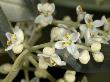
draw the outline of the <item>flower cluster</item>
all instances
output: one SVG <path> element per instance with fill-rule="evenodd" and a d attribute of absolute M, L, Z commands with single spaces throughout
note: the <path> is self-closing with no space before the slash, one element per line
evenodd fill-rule
<path fill-rule="evenodd" d="M 109 39 L 110 41 L 109 32 L 110 24 L 105 17 L 106 16 L 102 16 L 101 20 L 94 20 L 93 22 L 93 15 L 90 14 L 84 11 L 83 10 L 81 6 L 77 6 L 76 11 L 78 16 L 77 21 L 80 23 L 79 26 L 80 31 L 76 29 L 75 28 L 72 32 L 69 28 L 69 27 L 64 24 L 59 24 L 63 26 L 61 27 L 58 25 L 52 29 L 51 33 L 51 37 L 52 41 L 58 41 L 55 44 L 55 48 L 58 49 L 62 49 L 66 48 L 67 50 L 74 58 L 79 60 L 82 64 L 86 64 L 88 63 L 90 59 L 90 54 L 88 53 L 92 53 L 92 55 L 95 61 L 98 62 L 103 62 L 104 58 L 104 56 L 102 52 L 100 52 L 101 48 L 101 44 L 103 43 L 104 44 L 108 44 Z M 82 24 L 81 21 L 85 21 L 85 24 Z M 81 49 L 82 43 L 84 47 L 82 48 Z M 103 30 L 100 29 L 104 28 L 103 29 Z M 87 48 L 84 48 L 85 47 Z"/>

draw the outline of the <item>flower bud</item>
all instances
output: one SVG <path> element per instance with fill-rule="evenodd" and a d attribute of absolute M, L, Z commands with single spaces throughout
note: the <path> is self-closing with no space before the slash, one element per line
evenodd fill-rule
<path fill-rule="evenodd" d="M 37 69 L 35 72 L 35 76 L 39 78 L 47 78 L 48 75 L 47 74 L 46 70 L 42 69 Z"/>
<path fill-rule="evenodd" d="M 64 78 L 66 82 L 74 82 L 75 80 L 75 76 L 76 72 L 74 71 L 66 71 L 65 75 L 64 73 Z"/>
<path fill-rule="evenodd" d="M 66 31 L 64 28 L 54 27 L 51 31 L 51 40 L 61 40 L 63 35 Z"/>
<path fill-rule="evenodd" d="M 83 64 L 87 64 L 89 62 L 90 58 L 89 52 L 87 50 L 83 50 L 80 54 L 79 61 Z"/>
<path fill-rule="evenodd" d="M 92 44 L 91 47 L 92 52 L 99 52 L 101 49 L 101 43 L 96 42 Z"/>
<path fill-rule="evenodd" d="M 66 16 L 62 19 L 65 21 L 71 21 L 71 17 L 70 16 Z"/>
<path fill-rule="evenodd" d="M 95 53 L 94 52 L 93 57 L 96 62 L 103 62 L 104 61 L 104 57 L 103 53 L 99 52 Z"/>
<path fill-rule="evenodd" d="M 11 70 L 12 65 L 8 63 L 6 64 L 4 64 L 0 66 L 0 73 L 6 74 L 9 73 L 10 69 Z"/>
<path fill-rule="evenodd" d="M 76 73 L 76 71 L 67 70 L 65 74 L 71 74 L 75 75 Z"/>
<path fill-rule="evenodd" d="M 22 52 L 23 48 L 23 44 L 19 44 L 19 45 L 13 47 L 12 49 L 14 53 L 19 54 Z"/>
<path fill-rule="evenodd" d="M 55 54 L 55 48 L 49 47 L 45 47 L 43 50 L 43 54 L 45 54 L 50 55 Z"/>
<path fill-rule="evenodd" d="M 57 82 L 65 82 L 65 80 L 61 78 L 62 79 L 58 79 Z"/>

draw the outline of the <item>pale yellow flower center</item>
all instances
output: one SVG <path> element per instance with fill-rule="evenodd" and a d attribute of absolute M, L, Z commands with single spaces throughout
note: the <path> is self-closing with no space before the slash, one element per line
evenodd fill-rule
<path fill-rule="evenodd" d="M 13 44 L 17 39 L 16 34 L 12 34 L 12 35 L 11 39 L 7 41 L 7 44 L 8 46 Z"/>
<path fill-rule="evenodd" d="M 93 28 L 93 21 L 91 17 L 89 17 L 91 18 L 86 21 L 88 21 L 87 26 L 89 28 Z"/>
<path fill-rule="evenodd" d="M 72 35 L 68 33 L 63 36 L 68 40 L 69 40 L 73 37 L 70 36 Z"/>

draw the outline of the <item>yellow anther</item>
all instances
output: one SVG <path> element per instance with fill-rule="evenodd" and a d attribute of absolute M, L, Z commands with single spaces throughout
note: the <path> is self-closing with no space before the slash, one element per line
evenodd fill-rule
<path fill-rule="evenodd" d="M 81 12 L 83 12 L 83 9 L 81 5 L 79 8 L 80 13 Z"/>
<path fill-rule="evenodd" d="M 8 40 L 7 43 L 8 46 L 12 44 L 12 41 L 10 40 Z"/>
<path fill-rule="evenodd" d="M 7 41 L 7 45 L 11 45 L 12 44 L 17 40 L 16 35 L 17 34 L 12 34 L 12 35 L 11 39 Z"/>
<path fill-rule="evenodd" d="M 72 43 L 72 41 L 66 41 L 68 42 L 63 42 L 62 45 L 65 46 L 70 46 Z"/>
<path fill-rule="evenodd" d="M 14 42 L 17 40 L 16 34 L 12 34 L 12 36 L 11 41 Z"/>
<path fill-rule="evenodd" d="M 54 60 L 50 59 L 50 63 L 52 66 L 56 66 L 56 62 Z"/>
<path fill-rule="evenodd" d="M 67 35 L 66 33 L 64 37 L 69 40 L 70 39 L 72 38 L 70 34 L 67 33 Z"/>

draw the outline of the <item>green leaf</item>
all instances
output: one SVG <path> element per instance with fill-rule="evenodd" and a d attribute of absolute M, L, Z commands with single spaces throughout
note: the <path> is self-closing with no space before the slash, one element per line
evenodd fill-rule
<path fill-rule="evenodd" d="M 2 47 L 6 48 L 7 46 L 6 42 L 7 44 L 7 39 L 5 35 L 6 32 L 13 32 L 11 30 L 11 26 L 8 21 L 4 13 L 3 12 L 3 11 L 0 6 L 0 42 L 2 46 Z M 14 55 L 11 51 L 9 52 L 8 53 L 12 59 L 14 59 Z"/>
<path fill-rule="evenodd" d="M 35 6 L 37 2 L 37 0 L 0 0 L 0 4 L 3 10 L 7 17 L 10 21 L 15 21 L 13 22 L 18 21 L 25 21 L 34 20 L 35 16 L 36 16 L 37 8 L 34 8 L 37 6 Z"/>

